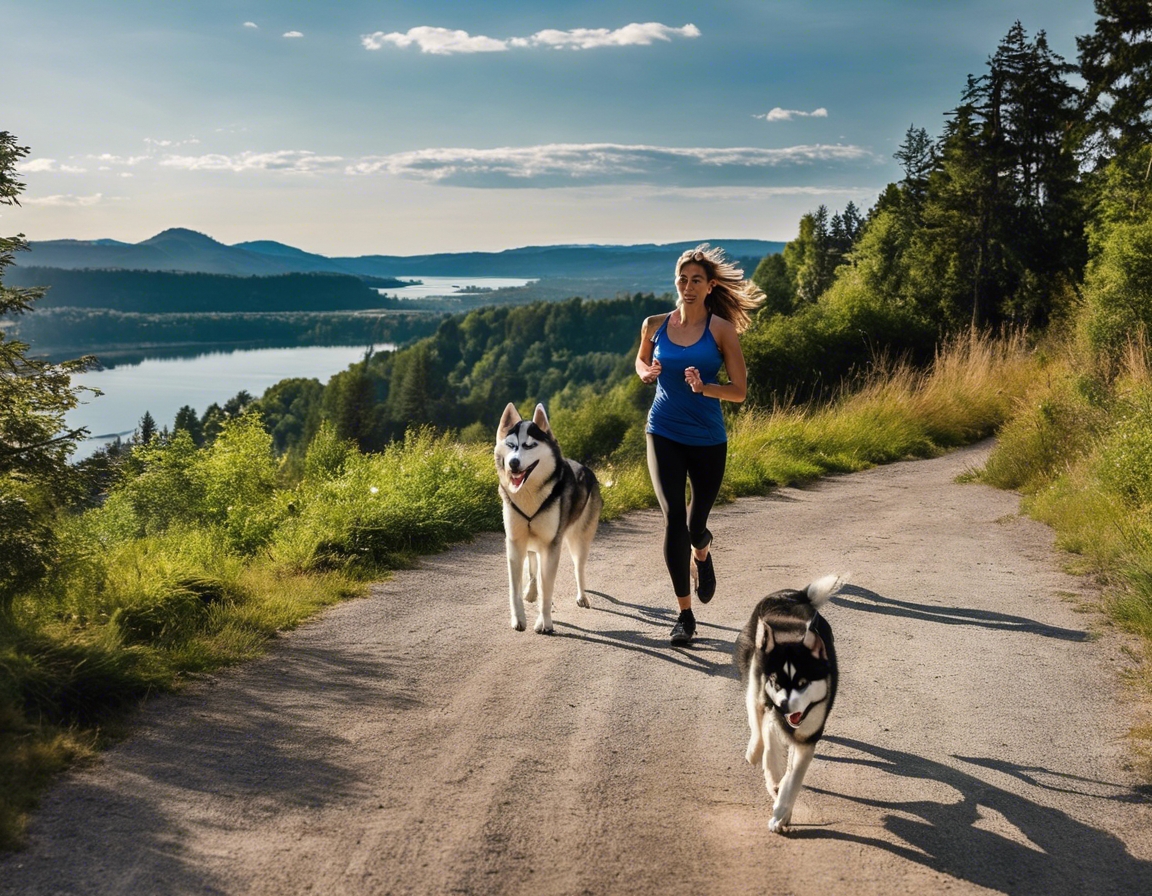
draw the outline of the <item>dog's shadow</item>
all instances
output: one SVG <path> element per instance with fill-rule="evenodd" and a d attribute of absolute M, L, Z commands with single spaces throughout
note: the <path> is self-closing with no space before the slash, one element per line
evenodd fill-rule
<path fill-rule="evenodd" d="M 958 800 L 866 798 L 813 786 L 808 790 L 882 811 L 881 827 L 894 839 L 848 832 L 826 824 L 792 827 L 789 836 L 795 839 L 834 839 L 874 847 L 942 873 L 1012 896 L 1048 896 L 1063 893 L 1135 893 L 1152 891 L 1152 862 L 1133 856 L 1121 839 L 1056 808 L 1046 806 L 954 767 L 916 755 L 829 734 L 823 741 L 848 750 L 848 754 L 818 755 L 818 761 L 843 764 L 925 782 L 925 786 L 949 785 L 960 795 Z M 1007 774 L 1028 786 L 1114 802 L 1152 803 L 1148 790 L 1060 774 L 1042 768 L 1018 766 L 1004 760 L 953 756 L 958 762 Z"/>
<path fill-rule="evenodd" d="M 604 592 L 588 590 L 588 595 L 602 600 L 593 604 L 594 610 L 642 623 L 646 629 L 591 629 L 559 620 L 555 621 L 556 635 L 633 651 L 711 676 L 737 678 L 732 660 L 734 641 L 723 637 L 708 637 L 701 634 L 703 629 L 736 633 L 736 629 L 698 621 L 697 637 L 688 645 L 684 647 L 669 645 L 667 633 L 653 634 L 645 630 L 651 626 L 659 626 L 659 631 L 674 624 L 677 617 L 671 608 L 647 606 L 624 601 Z"/>
<path fill-rule="evenodd" d="M 870 590 L 849 584 L 840 589 L 830 601 L 839 607 L 884 615 L 890 615 L 948 625 L 962 625 L 1032 634 L 1062 640 L 1082 642 L 1092 637 L 1087 631 L 1052 626 L 1024 617 L 992 611 L 965 608 L 957 606 L 917 603 L 885 597 Z"/>

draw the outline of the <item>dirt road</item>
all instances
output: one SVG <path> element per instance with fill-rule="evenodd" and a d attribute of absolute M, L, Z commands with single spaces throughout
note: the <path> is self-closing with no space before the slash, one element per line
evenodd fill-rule
<path fill-rule="evenodd" d="M 509 629 L 502 538 L 490 535 L 433 558 L 288 636 L 263 660 L 145 708 L 138 734 L 51 791 L 33 822 L 30 849 L 0 861 L 0 893 L 363 894 L 922 894 L 926 893 L 1129 894 L 1152 893 L 1152 800 L 1128 768 L 1125 734 L 1136 716 L 1119 679 L 1132 664 L 1123 639 L 1084 605 L 1094 599 L 1086 583 L 1063 573 L 1048 529 L 1019 515 L 1016 496 L 952 480 L 986 455 L 982 445 L 931 461 L 897 464 L 720 508 L 714 516 L 718 597 L 699 613 L 701 638 L 688 650 L 668 646 L 673 601 L 661 559 L 658 515 L 646 511 L 601 528 L 590 565 L 593 610 L 575 608 L 571 567 L 564 559 L 553 638 Z M 825 610 L 836 634 L 842 677 L 837 704 L 799 799 L 789 837 L 767 832 L 770 804 L 761 776 L 742 760 L 748 734 L 740 687 L 731 669 L 731 643 L 758 596 L 847 569 L 854 583 Z"/>

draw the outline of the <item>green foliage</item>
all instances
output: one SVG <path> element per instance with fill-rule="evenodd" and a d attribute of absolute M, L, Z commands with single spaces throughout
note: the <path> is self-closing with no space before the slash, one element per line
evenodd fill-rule
<path fill-rule="evenodd" d="M 64 425 L 65 413 L 77 405 L 79 388 L 71 385 L 71 374 L 87 369 L 93 361 L 89 358 L 55 364 L 27 357 L 28 344 L 9 338 L 0 330 L 0 558 L 0 618 L 5 615 L 14 596 L 48 570 L 56 544 L 51 522 L 57 509 L 67 504 L 79 490 L 78 477 L 67 461 L 78 440 L 87 434 L 85 429 L 71 430 Z M 10 133 L 0 130 L 0 205 L 14 205 L 24 185 L 16 179 L 15 166 L 29 152 Z M 0 320 L 25 314 L 42 295 L 42 290 L 16 289 L 0 283 Z M 22 235 L 0 238 L 0 277 L 6 276 L 18 250 L 28 248 Z"/>
<path fill-rule="evenodd" d="M 764 293 L 765 299 L 758 314 L 765 316 L 791 312 L 795 303 L 796 285 L 793 277 L 789 275 L 788 266 L 782 253 L 765 256 L 759 263 L 751 279 Z"/>
<path fill-rule="evenodd" d="M 406 563 L 407 556 L 439 550 L 451 542 L 468 538 L 475 532 L 500 528 L 501 518 L 490 446 L 464 447 L 428 429 L 412 429 L 405 438 L 377 454 L 349 453 L 339 474 L 316 480 L 306 478 L 297 491 L 298 512 L 285 520 L 269 548 L 272 556 L 289 567 L 306 571 L 338 568 L 364 575 Z"/>
<path fill-rule="evenodd" d="M 1129 507 L 1135 509 L 1152 508 L 1152 391 L 1139 396 L 1140 404 L 1117 422 L 1098 449 L 1095 471 L 1105 489 L 1116 495 Z"/>
<path fill-rule="evenodd" d="M 1113 360 L 1119 356 L 1130 338 L 1152 328 L 1152 219 L 1138 222 L 1117 223 L 1106 229 L 1105 235 L 1098 237 L 1098 253 L 1089 266 L 1085 279 L 1084 292 L 1086 307 L 1081 320 L 1081 331 L 1091 352 Z"/>

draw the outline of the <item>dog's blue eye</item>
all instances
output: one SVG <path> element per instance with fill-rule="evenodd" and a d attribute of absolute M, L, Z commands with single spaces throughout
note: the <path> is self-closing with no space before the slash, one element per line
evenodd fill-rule
<path fill-rule="evenodd" d="M 801 678 L 796 681 L 795 685 L 796 689 L 802 689 L 807 686 L 808 682 L 806 679 Z"/>
<path fill-rule="evenodd" d="M 508 448 L 515 449 L 516 445 L 515 439 L 509 436 L 505 443 Z"/>

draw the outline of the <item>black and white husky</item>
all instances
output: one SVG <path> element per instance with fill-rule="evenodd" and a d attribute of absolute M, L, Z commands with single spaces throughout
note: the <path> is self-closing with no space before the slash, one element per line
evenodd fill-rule
<path fill-rule="evenodd" d="M 522 632 L 526 627 L 524 602 L 539 599 L 539 613 L 534 628 L 537 633 L 553 632 L 551 613 L 553 589 L 561 553 L 561 543 L 566 544 L 574 564 L 578 606 L 586 608 L 591 605 L 585 591 L 585 565 L 598 525 L 603 502 L 595 475 L 587 467 L 564 457 L 552 433 L 544 407 L 538 404 L 531 421 L 523 420 L 512 402 L 508 404 L 500 420 L 494 452 L 502 499 L 508 568 L 512 628 Z"/>
<path fill-rule="evenodd" d="M 746 688 L 746 703 L 751 734 L 746 753 L 747 761 L 754 765 L 762 762 L 766 786 L 775 799 L 769 830 L 782 833 L 791 822 L 792 811 L 817 743 L 821 737 L 836 694 L 838 672 L 831 628 L 817 610 L 844 585 L 844 577 L 828 576 L 810 584 L 803 590 L 783 589 L 760 600 L 736 641 L 735 660 Z"/>

